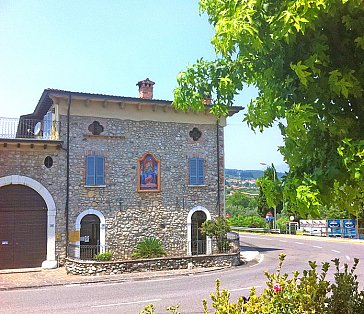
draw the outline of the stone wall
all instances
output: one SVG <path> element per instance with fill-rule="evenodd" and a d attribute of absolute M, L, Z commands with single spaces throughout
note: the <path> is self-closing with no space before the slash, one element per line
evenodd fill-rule
<path fill-rule="evenodd" d="M 121 261 L 100 262 L 94 261 L 84 261 L 68 258 L 66 260 L 65 266 L 67 273 L 75 275 L 93 276 L 98 275 L 109 275 L 136 272 L 158 271 L 165 270 L 187 269 L 191 267 L 203 268 L 214 267 L 226 267 L 237 266 L 241 264 L 240 257 L 240 253 L 235 253 L 233 254 L 223 254 L 211 255 L 195 256 L 166 258 L 159 258 L 135 260 Z"/>

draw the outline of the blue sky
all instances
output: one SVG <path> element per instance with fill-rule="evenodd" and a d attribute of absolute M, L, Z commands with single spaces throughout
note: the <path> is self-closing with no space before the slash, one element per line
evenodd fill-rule
<path fill-rule="evenodd" d="M 187 0 L 104 1 L 82 0 L 76 1 L 60 0 L 0 0 L 0 117 L 15 117 L 32 112 L 44 88 L 54 88 L 74 91 L 138 97 L 136 82 L 147 77 L 156 82 L 154 90 L 154 98 L 172 100 L 178 72 L 201 57 L 214 59 L 214 51 L 209 39 L 213 36 L 213 29 L 208 23 L 206 15 L 200 17 L 197 1 Z M 263 169 L 259 162 L 283 164 L 282 158 L 276 147 L 283 144 L 278 129 L 268 130 L 261 134 L 254 134 L 242 121 L 246 110 L 228 119 L 228 125 L 225 130 L 225 164 L 227 168 L 248 169 Z M 247 88 L 238 98 L 236 105 L 246 106 L 256 93 L 255 88 Z"/>

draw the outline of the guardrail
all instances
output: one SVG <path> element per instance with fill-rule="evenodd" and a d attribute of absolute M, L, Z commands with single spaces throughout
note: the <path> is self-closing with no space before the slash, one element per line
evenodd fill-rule
<path fill-rule="evenodd" d="M 234 230 L 240 231 L 253 232 L 273 233 L 279 233 L 281 232 L 280 229 L 261 228 L 257 228 L 243 227 L 231 226 L 231 229 Z"/>
<path fill-rule="evenodd" d="M 292 234 L 300 233 L 303 235 L 317 236 L 326 237 L 338 237 L 345 238 L 360 239 L 364 240 L 364 228 L 324 228 L 315 228 L 315 230 L 307 231 L 300 229 L 292 230 Z M 231 226 L 231 229 L 235 231 L 255 232 L 260 233 L 281 233 L 281 229 L 258 228 Z M 358 236 L 356 233 L 357 230 Z"/>

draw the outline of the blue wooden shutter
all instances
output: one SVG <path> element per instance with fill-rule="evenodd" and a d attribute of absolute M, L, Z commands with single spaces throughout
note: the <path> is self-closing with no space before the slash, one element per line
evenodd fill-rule
<path fill-rule="evenodd" d="M 98 185 L 104 185 L 104 157 L 100 156 L 96 156 L 95 159 L 95 184 Z"/>
<path fill-rule="evenodd" d="M 198 158 L 197 161 L 197 184 L 199 185 L 203 185 L 204 183 L 204 160 L 202 158 Z"/>
<path fill-rule="evenodd" d="M 87 156 L 86 159 L 86 185 L 95 185 L 95 156 Z"/>
<path fill-rule="evenodd" d="M 190 159 L 189 176 L 189 184 L 192 185 L 196 185 L 197 183 L 197 160 L 196 158 L 192 158 L 193 159 Z"/>
<path fill-rule="evenodd" d="M 190 185 L 203 185 L 204 183 L 204 160 L 201 158 L 191 158 L 190 160 L 189 175 Z"/>

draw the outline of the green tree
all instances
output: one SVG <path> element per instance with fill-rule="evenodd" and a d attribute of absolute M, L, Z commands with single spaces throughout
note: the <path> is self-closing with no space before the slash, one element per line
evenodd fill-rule
<path fill-rule="evenodd" d="M 226 197 L 226 205 L 229 206 L 238 208 L 241 207 L 247 208 L 249 206 L 250 202 L 250 197 L 246 194 L 240 191 L 238 191 Z"/>
<path fill-rule="evenodd" d="M 234 0 L 227 1 L 214 0 L 200 0 L 200 11 L 207 14 L 216 34 L 212 40 L 217 56 L 215 61 L 198 60 L 195 65 L 189 67 L 177 77 L 178 85 L 174 93 L 174 104 L 178 109 L 204 110 L 203 98 L 210 95 L 214 101 L 210 111 L 218 117 L 223 116 L 234 102 L 234 96 L 241 91 L 246 84 L 256 86 L 259 91 L 258 97 L 250 103 L 245 119 L 252 129 L 262 131 L 278 122 L 285 144 L 280 150 L 290 167 L 284 186 L 285 201 L 302 216 L 309 214 L 318 215 L 321 204 L 336 204 L 353 212 L 362 211 L 364 184 L 364 128 L 362 123 L 364 115 L 364 5 L 362 0 Z"/>
<path fill-rule="evenodd" d="M 243 215 L 250 215 L 257 214 L 257 201 L 256 197 L 247 195 L 246 193 L 239 191 L 235 192 L 231 194 L 226 196 L 226 213 L 230 215 L 232 218 L 232 216 Z"/>
<path fill-rule="evenodd" d="M 259 196 L 260 204 L 264 206 L 261 210 L 264 216 L 270 209 L 276 208 L 280 212 L 282 208 L 283 197 L 282 190 L 282 182 L 278 179 L 276 170 L 273 164 L 267 168 L 263 174 L 262 178 L 257 179 L 257 185 L 259 188 L 260 192 Z"/>

